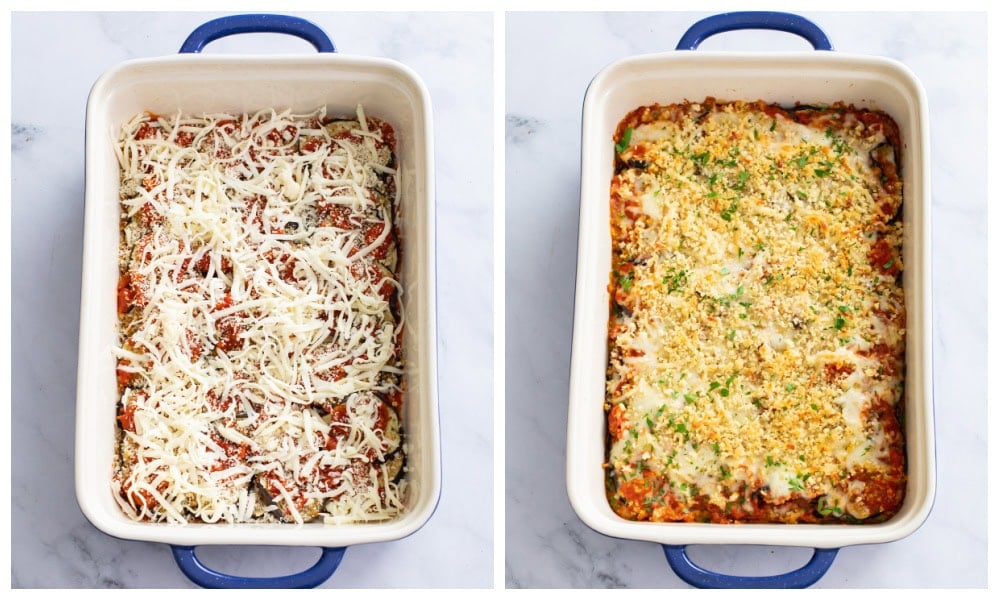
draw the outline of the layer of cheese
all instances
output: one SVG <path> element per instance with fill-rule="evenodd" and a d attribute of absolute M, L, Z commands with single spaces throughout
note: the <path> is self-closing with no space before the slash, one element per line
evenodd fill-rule
<path fill-rule="evenodd" d="M 609 498 L 615 510 L 627 518 L 675 521 L 814 521 L 884 517 L 896 509 L 903 493 L 902 438 L 896 410 L 901 407 L 905 317 L 901 279 L 902 225 L 898 217 L 902 196 L 891 145 L 899 136 L 887 116 L 842 106 L 793 112 L 760 103 L 706 102 L 641 108 L 625 119 L 617 132 L 617 172 L 612 183 L 613 274 L 606 409 L 609 416 Z"/>
<path fill-rule="evenodd" d="M 398 482 L 399 418 L 402 379 L 400 285 L 396 277 L 395 182 L 392 129 L 381 121 L 366 118 L 359 105 L 356 118 L 331 122 L 322 110 L 304 116 L 270 110 L 247 115 L 137 115 L 122 128 L 117 147 L 121 173 L 122 222 L 119 295 L 121 345 L 116 350 L 120 388 L 120 449 L 114 485 L 120 506 L 135 519 L 178 522 L 308 521 L 319 517 L 333 523 L 385 520 L 398 515 L 405 506 L 406 480 Z"/>

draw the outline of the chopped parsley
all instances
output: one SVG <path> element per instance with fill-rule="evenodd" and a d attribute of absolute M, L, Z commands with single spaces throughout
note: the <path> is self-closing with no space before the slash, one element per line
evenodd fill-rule
<path fill-rule="evenodd" d="M 745 170 L 739 172 L 738 177 L 738 181 L 733 189 L 740 191 L 745 190 L 746 184 L 750 176 L 749 172 Z"/>
<path fill-rule="evenodd" d="M 617 143 L 615 147 L 617 152 L 620 153 L 624 151 L 628 147 L 630 142 L 633 130 L 630 126 L 624 130 L 621 140 Z"/>
<path fill-rule="evenodd" d="M 623 291 L 628 292 L 632 285 L 633 281 L 634 273 L 630 272 L 625 274 L 624 274 L 619 277 L 619 284 Z"/>
<path fill-rule="evenodd" d="M 662 284 L 667 286 L 667 293 L 669 294 L 679 290 L 687 284 L 687 271 L 683 269 L 677 271 L 674 267 L 668 268 L 668 270 L 666 275 L 662 279 Z"/>
<path fill-rule="evenodd" d="M 706 165 L 710 155 L 708 151 L 697 154 L 692 154 L 689 158 L 694 162 L 702 166 Z"/>
<path fill-rule="evenodd" d="M 814 170 L 814 174 L 818 177 L 825 177 L 829 176 L 832 172 L 834 165 L 831 161 L 822 161 L 823 168 Z"/>
<path fill-rule="evenodd" d="M 843 515 L 843 510 L 838 506 L 830 503 L 822 496 L 817 503 L 817 512 L 823 516 L 828 516 L 832 515 L 838 517 Z"/>
<path fill-rule="evenodd" d="M 737 203 L 733 200 L 728 207 L 721 212 L 721 218 L 726 221 L 731 221 L 733 214 L 737 211 L 738 207 Z"/>

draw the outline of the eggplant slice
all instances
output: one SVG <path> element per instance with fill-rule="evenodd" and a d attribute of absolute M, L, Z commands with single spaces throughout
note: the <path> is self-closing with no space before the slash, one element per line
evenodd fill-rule
<path fill-rule="evenodd" d="M 278 477 L 271 478 L 267 473 L 256 476 L 254 486 L 259 501 L 255 515 L 258 511 L 262 514 L 270 512 L 276 518 L 284 522 L 292 523 L 297 521 L 284 496 L 277 487 Z M 306 499 L 302 507 L 296 507 L 296 511 L 303 522 L 308 522 L 316 518 L 323 509 L 322 501 L 315 499 Z M 293 500 L 307 491 L 294 485 L 293 489 L 286 490 Z M 276 506 L 278 510 L 271 508 Z"/>
<path fill-rule="evenodd" d="M 351 132 L 361 130 L 361 126 L 358 120 L 354 119 L 352 120 L 335 120 L 328 123 L 324 126 L 330 136 L 335 140 L 339 138 L 346 138 L 351 136 L 360 137 L 360 135 Z M 389 166 L 393 161 L 393 154 L 389 144 L 383 142 L 379 144 L 375 144 L 375 151 L 373 155 L 361 157 L 361 161 L 376 164 L 383 166 Z"/>
<path fill-rule="evenodd" d="M 391 454 L 380 464 L 385 466 L 387 470 L 387 483 L 398 483 L 402 478 L 405 465 L 405 456 L 401 449 L 398 449 Z"/>
<path fill-rule="evenodd" d="M 376 457 L 380 456 L 384 459 L 399 449 L 401 445 L 401 432 L 399 416 L 394 408 L 378 393 L 369 391 L 352 394 L 343 402 L 332 405 L 328 410 L 331 427 L 330 435 L 346 441 L 366 454 L 371 453 Z M 372 431 L 377 439 L 373 440 L 362 432 Z"/>

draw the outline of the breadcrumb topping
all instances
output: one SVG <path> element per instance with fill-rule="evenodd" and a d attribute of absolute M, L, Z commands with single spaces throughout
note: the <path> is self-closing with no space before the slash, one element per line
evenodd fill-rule
<path fill-rule="evenodd" d="M 625 116 L 616 133 L 616 172 L 611 183 L 612 267 L 606 402 L 609 435 L 608 496 L 614 511 L 628 519 L 662 521 L 753 522 L 849 522 L 889 518 L 903 501 L 905 478 L 901 421 L 905 339 L 902 248 L 902 186 L 896 159 L 900 142 L 896 123 L 884 113 L 843 105 L 782 107 L 761 102 L 722 102 L 709 97 L 704 102 L 642 107 Z"/>

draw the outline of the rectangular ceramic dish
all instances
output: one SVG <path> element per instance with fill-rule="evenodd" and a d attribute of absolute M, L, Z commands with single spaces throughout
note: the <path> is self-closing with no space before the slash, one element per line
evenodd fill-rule
<path fill-rule="evenodd" d="M 105 73 L 95 84 L 88 101 L 86 129 L 86 197 L 76 433 L 76 489 L 80 507 L 91 522 L 101 530 L 116 537 L 191 546 L 210 544 L 253 544 L 337 547 L 402 538 L 419 529 L 434 511 L 440 492 L 440 459 L 437 396 L 434 255 L 434 191 L 431 110 L 427 88 L 409 68 L 390 60 L 336 55 L 329 50 L 315 55 L 275 57 L 259 56 L 204 56 L 194 53 L 125 62 Z M 131 521 L 117 506 L 111 492 L 117 394 L 113 348 L 117 344 L 115 287 L 118 276 L 119 174 L 114 148 L 123 121 L 144 110 L 162 114 L 254 111 L 271 107 L 305 113 L 325 105 L 329 115 L 352 115 L 360 102 L 367 115 L 387 120 L 395 129 L 400 170 L 398 190 L 402 280 L 404 285 L 406 392 L 402 417 L 410 492 L 406 514 L 390 522 L 331 526 L 320 523 L 223 525 L 201 524 L 167 525 Z M 220 37 L 208 32 L 202 43 Z"/>
<path fill-rule="evenodd" d="M 569 498 L 579 517 L 592 528 L 607 535 L 671 545 L 702 544 L 754 544 L 804 546 L 820 549 L 893 541 L 910 534 L 922 524 L 932 507 L 935 487 L 935 461 L 932 400 L 931 337 L 930 204 L 927 105 L 921 85 L 904 65 L 889 59 L 847 55 L 833 52 L 751 53 L 678 51 L 626 58 L 613 63 L 597 75 L 587 91 L 583 110 L 581 203 L 567 441 L 567 479 Z M 887 111 L 899 124 L 902 141 L 902 174 L 904 182 L 904 278 L 907 325 L 905 408 L 908 479 L 905 502 L 898 514 L 883 524 L 827 525 L 650 523 L 625 520 L 612 512 L 605 495 L 606 423 L 604 408 L 610 265 L 609 188 L 613 173 L 615 127 L 626 114 L 643 105 L 703 100 L 708 95 L 723 100 L 762 100 L 786 105 L 847 103 Z"/>

